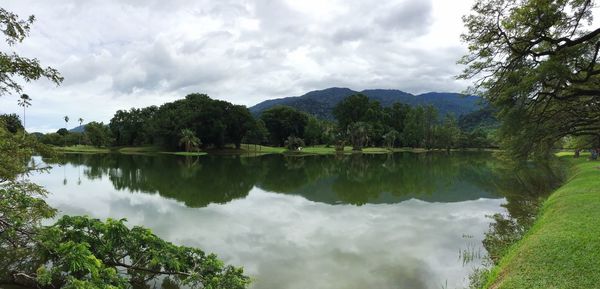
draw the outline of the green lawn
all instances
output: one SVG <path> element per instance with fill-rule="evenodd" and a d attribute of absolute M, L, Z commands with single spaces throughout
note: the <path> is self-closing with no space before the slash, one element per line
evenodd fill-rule
<path fill-rule="evenodd" d="M 162 152 L 160 153 L 167 154 L 177 155 L 184 156 L 198 156 L 207 155 L 207 153 L 205 152 L 200 151 L 198 152 Z"/>
<path fill-rule="evenodd" d="M 58 147 L 54 147 L 57 151 L 61 152 L 72 153 L 109 153 L 111 149 L 105 148 L 101 148 L 92 146 L 84 145 L 74 145 L 76 146 Z"/>
<path fill-rule="evenodd" d="M 568 158 L 571 165 L 571 173 L 567 182 L 550 196 L 544 203 L 537 221 L 524 238 L 513 246 L 497 267 L 493 268 L 486 288 L 500 289 L 565 288 L 600 288 L 600 162 L 588 160 L 583 156 L 577 160 L 563 154 L 563 158 Z"/>

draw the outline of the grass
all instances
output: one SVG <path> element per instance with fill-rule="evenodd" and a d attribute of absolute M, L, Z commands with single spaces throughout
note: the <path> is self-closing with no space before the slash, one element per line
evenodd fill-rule
<path fill-rule="evenodd" d="M 512 246 L 508 253 L 502 258 L 498 266 L 492 268 L 485 288 L 494 289 L 573 288 L 600 288 L 600 162 L 588 161 L 585 156 L 575 159 L 561 152 L 562 158 L 568 158 L 571 165 L 571 173 L 567 182 L 557 190 L 544 202 L 537 221 L 523 239 Z"/>
<path fill-rule="evenodd" d="M 160 153 L 167 154 L 183 156 L 198 156 L 207 155 L 207 153 L 205 152 L 201 152 L 202 151 L 198 152 L 162 152 Z"/>
<path fill-rule="evenodd" d="M 70 153 L 109 153 L 111 149 L 105 148 L 101 148 L 92 146 L 84 145 L 74 145 L 76 146 L 58 147 L 54 147 L 57 151 L 61 152 Z"/>
<path fill-rule="evenodd" d="M 158 147 L 150 146 L 141 146 L 139 147 L 119 147 L 112 149 L 115 151 L 119 153 L 126 154 L 142 154 L 153 153 L 157 153 L 161 152 L 159 148 Z"/>

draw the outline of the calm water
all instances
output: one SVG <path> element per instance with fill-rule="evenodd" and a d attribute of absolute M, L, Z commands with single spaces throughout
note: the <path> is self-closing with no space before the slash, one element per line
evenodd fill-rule
<path fill-rule="evenodd" d="M 547 177 L 536 170 L 532 181 L 529 174 L 506 170 L 488 153 L 421 154 L 403 153 L 388 155 L 286 157 L 281 155 L 254 157 L 205 156 L 195 157 L 124 155 L 65 155 L 48 173 L 32 176 L 33 181 L 43 185 L 50 191 L 48 202 L 65 214 L 77 214 L 103 218 L 127 218 L 130 224 L 147 226 L 160 236 L 175 243 L 197 247 L 216 253 L 229 263 L 243 267 L 254 280 L 252 288 L 278 289 L 337 288 L 462 288 L 468 283 L 467 275 L 481 260 L 465 264 L 459 255 L 462 250 L 484 254 L 481 242 L 491 220 L 485 216 L 497 213 L 528 214 L 523 207 L 531 193 L 549 190 Z"/>

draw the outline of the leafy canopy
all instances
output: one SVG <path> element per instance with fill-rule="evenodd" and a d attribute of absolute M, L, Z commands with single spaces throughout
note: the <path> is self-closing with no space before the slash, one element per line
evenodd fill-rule
<path fill-rule="evenodd" d="M 547 157 L 553 144 L 564 136 L 591 135 L 600 136 L 600 67 L 597 63 L 600 46 L 600 28 L 592 27 L 592 9 L 596 4 L 590 0 L 477 0 L 471 14 L 463 18 L 467 32 L 461 37 L 468 45 L 469 53 L 459 61 L 467 66 L 459 78 L 475 80 L 472 93 L 481 94 L 496 107 L 503 124 L 498 134 L 508 152 L 517 159 L 526 159 L 530 157 Z"/>

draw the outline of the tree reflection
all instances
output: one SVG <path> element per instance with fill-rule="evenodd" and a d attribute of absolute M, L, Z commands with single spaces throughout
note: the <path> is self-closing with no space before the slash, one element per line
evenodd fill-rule
<path fill-rule="evenodd" d="M 225 203 L 237 198 L 245 198 L 254 185 L 266 191 L 284 194 L 300 195 L 311 201 L 333 204 L 395 203 L 414 198 L 430 202 L 452 202 L 485 198 L 507 197 L 507 210 L 525 222 L 531 218 L 529 207 L 533 193 L 548 192 L 554 185 L 547 180 L 557 178 L 543 173 L 540 168 L 525 168 L 518 171 L 503 168 L 499 161 L 490 157 L 490 153 L 421 153 L 401 153 L 380 155 L 357 154 L 341 156 L 296 156 L 268 155 L 260 157 L 225 156 L 182 157 L 166 155 L 149 156 L 145 155 L 100 154 L 94 155 L 67 155 L 60 161 L 84 167 L 84 176 L 91 180 L 107 177 L 117 190 L 126 190 L 131 192 L 154 193 L 184 202 L 189 207 L 202 207 L 212 203 Z"/>

